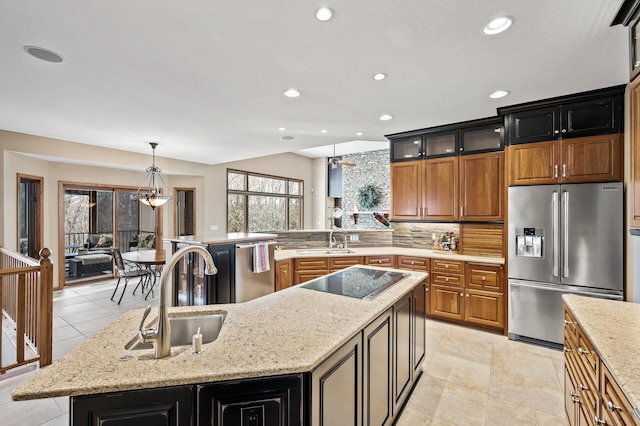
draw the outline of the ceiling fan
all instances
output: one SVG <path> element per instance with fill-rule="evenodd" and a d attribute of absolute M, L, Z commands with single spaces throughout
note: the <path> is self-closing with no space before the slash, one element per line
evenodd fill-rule
<path fill-rule="evenodd" d="M 338 165 L 339 164 L 343 166 L 348 166 L 352 167 L 357 165 L 356 164 L 348 161 L 347 160 L 339 159 L 336 156 L 336 146 L 334 143 L 333 148 L 333 157 L 329 158 L 329 165 L 330 165 L 332 169 L 336 169 Z"/>

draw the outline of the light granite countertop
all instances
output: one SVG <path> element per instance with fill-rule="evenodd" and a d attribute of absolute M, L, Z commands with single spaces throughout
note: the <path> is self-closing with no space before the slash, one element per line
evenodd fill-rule
<path fill-rule="evenodd" d="M 353 253 L 344 253 L 328 254 L 320 252 L 316 253 L 299 253 L 299 251 L 308 251 L 311 249 L 292 249 L 276 250 L 274 256 L 276 261 L 293 258 L 312 257 L 337 257 L 360 256 L 399 255 L 451 260 L 469 262 L 473 262 L 504 265 L 505 259 L 500 257 L 478 256 L 474 256 L 423 249 L 396 247 L 390 246 L 388 247 L 370 247 L 366 248 L 354 247 L 347 247 Z M 310 250 L 323 250 L 315 247 Z"/>
<path fill-rule="evenodd" d="M 608 300 L 575 295 L 565 294 L 563 300 L 580 325 L 610 371 L 613 375 L 636 412 L 636 416 L 640 419 L 640 332 L 640 305 L 627 302 Z"/>
<path fill-rule="evenodd" d="M 59 360 L 41 370 L 30 380 L 15 390 L 12 395 L 14 400 L 21 400 L 94 394 L 153 388 L 307 372 L 311 371 L 336 349 L 342 345 L 428 275 L 424 273 L 395 270 L 409 275 L 372 300 L 364 300 L 311 290 L 295 286 L 245 303 L 233 304 L 169 308 L 170 315 L 182 315 L 214 313 L 226 313 L 226 320 L 216 341 L 203 345 L 204 351 L 198 355 L 191 354 L 191 346 L 173 348 L 170 357 L 157 360 L 152 358 L 152 349 L 128 351 L 123 348 L 137 333 L 143 310 L 131 310 Z M 133 360 L 121 361 L 120 356 L 134 354 Z M 391 269 L 369 267 L 386 271 Z"/>

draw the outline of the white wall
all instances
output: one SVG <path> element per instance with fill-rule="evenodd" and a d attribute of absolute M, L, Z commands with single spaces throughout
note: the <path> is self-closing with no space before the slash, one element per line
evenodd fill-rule
<path fill-rule="evenodd" d="M 58 182 L 89 183 L 106 185 L 138 187 L 146 175 L 144 170 L 152 163 L 151 155 L 138 154 L 105 148 L 0 130 L 0 194 L 4 200 L 0 220 L 0 246 L 17 251 L 17 173 L 44 177 L 44 246 L 54 251 L 54 285 L 59 289 L 57 265 L 59 253 L 58 228 Z M 288 153 L 212 166 L 164 158 L 156 155 L 156 165 L 162 169 L 169 188 L 182 187 L 196 187 L 196 229 L 199 234 L 208 233 L 211 225 L 218 225 L 220 231 L 226 231 L 226 169 L 230 168 L 305 180 L 304 198 L 305 228 L 312 228 L 312 214 L 315 210 L 312 190 L 316 173 L 313 159 Z M 162 221 L 165 236 L 173 235 L 173 222 L 174 208 L 162 209 Z M 75 164 L 66 161 L 93 162 L 94 166 Z"/>

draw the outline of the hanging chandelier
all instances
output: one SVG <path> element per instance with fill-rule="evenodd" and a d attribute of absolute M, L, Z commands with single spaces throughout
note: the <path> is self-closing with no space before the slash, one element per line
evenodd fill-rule
<path fill-rule="evenodd" d="M 168 189 L 168 187 L 161 175 L 161 171 L 155 164 L 155 150 L 158 144 L 154 142 L 150 143 L 153 153 L 153 159 L 152 166 L 146 169 L 147 175 L 139 188 L 133 197 L 141 203 L 151 207 L 153 209 L 164 204 L 173 199 L 173 196 Z M 165 191 L 161 191 L 160 181 Z M 161 193 L 164 192 L 166 196 Z"/>

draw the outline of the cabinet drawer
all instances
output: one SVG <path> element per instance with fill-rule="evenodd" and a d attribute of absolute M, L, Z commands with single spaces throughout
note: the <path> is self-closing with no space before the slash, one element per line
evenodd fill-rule
<path fill-rule="evenodd" d="M 324 257 L 325 258 L 295 258 L 295 271 L 308 270 L 329 270 L 328 263 L 328 258 Z"/>
<path fill-rule="evenodd" d="M 357 256 L 353 256 L 349 257 L 333 257 L 329 258 L 329 267 L 330 271 L 340 270 L 351 266 L 363 263 L 363 257 Z"/>
<path fill-rule="evenodd" d="M 392 256 L 365 256 L 364 261 L 366 265 L 372 265 L 384 267 L 395 267 L 395 256 L 391 255 Z"/>
<path fill-rule="evenodd" d="M 578 340 L 577 357 L 580 364 L 582 365 L 585 377 L 595 385 L 598 383 L 599 377 L 599 357 L 593 346 L 584 333 L 582 329 L 578 326 Z"/>
<path fill-rule="evenodd" d="M 600 388 L 602 399 L 602 418 L 607 420 L 607 425 L 630 425 L 640 423 L 634 418 L 633 409 L 630 403 L 605 365 L 601 365 L 601 383 Z"/>
<path fill-rule="evenodd" d="M 299 284 L 313 279 L 318 278 L 327 274 L 327 271 L 295 271 L 294 276 L 294 284 Z"/>
<path fill-rule="evenodd" d="M 397 268 L 401 269 L 405 269 L 417 271 L 429 272 L 430 263 L 428 258 L 415 257 L 407 256 L 397 256 Z"/>
<path fill-rule="evenodd" d="M 503 267 L 497 265 L 467 263 L 465 269 L 466 287 L 478 290 L 483 290 L 504 293 Z"/>
<path fill-rule="evenodd" d="M 449 274 L 445 274 L 436 272 L 431 272 L 431 283 L 435 284 L 439 284 L 451 286 L 463 287 L 464 283 L 464 276 L 460 275 Z"/>
<path fill-rule="evenodd" d="M 573 316 L 565 306 L 564 313 L 564 322 L 565 338 L 570 338 L 576 346 L 578 339 L 578 334 L 576 322 Z"/>
<path fill-rule="evenodd" d="M 464 274 L 464 262 L 460 261 L 447 260 L 439 259 L 431 259 L 431 268 L 433 272 L 437 271 L 449 273 L 460 274 Z"/>

